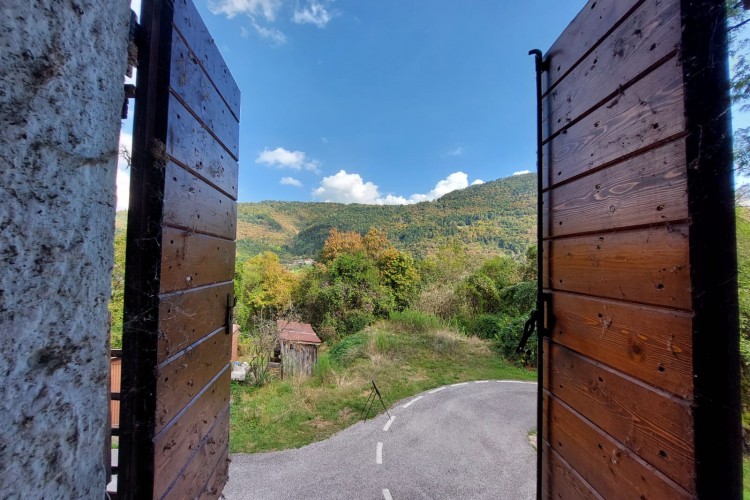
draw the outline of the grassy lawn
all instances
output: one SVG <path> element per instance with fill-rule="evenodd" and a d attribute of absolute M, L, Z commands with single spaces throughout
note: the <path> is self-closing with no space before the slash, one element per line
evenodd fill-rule
<path fill-rule="evenodd" d="M 750 500 L 750 457 L 744 456 L 743 459 L 743 500 Z"/>
<path fill-rule="evenodd" d="M 466 336 L 446 328 L 389 321 L 379 323 L 345 339 L 329 348 L 322 347 L 314 376 L 306 380 L 274 380 L 260 388 L 232 383 L 230 451 L 252 453 L 299 447 L 326 438 L 358 421 L 371 390 L 370 380 L 376 381 L 387 407 L 401 399 L 432 388 L 455 382 L 489 379 L 509 379 L 536 380 L 536 372 L 516 367 L 504 360 L 486 341 Z M 383 411 L 378 401 L 372 410 L 379 413 Z"/>

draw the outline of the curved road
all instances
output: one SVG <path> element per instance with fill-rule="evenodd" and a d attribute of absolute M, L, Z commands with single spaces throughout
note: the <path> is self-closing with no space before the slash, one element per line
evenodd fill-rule
<path fill-rule="evenodd" d="M 228 483 L 223 493 L 227 499 L 379 499 L 383 500 L 422 499 L 522 499 L 535 497 L 535 452 L 529 443 L 528 432 L 536 427 L 536 383 L 510 381 L 484 381 L 450 385 L 428 391 L 400 402 L 389 409 L 392 419 L 384 414 L 366 422 L 360 422 L 326 440 L 297 449 L 269 453 L 232 455 Z"/>

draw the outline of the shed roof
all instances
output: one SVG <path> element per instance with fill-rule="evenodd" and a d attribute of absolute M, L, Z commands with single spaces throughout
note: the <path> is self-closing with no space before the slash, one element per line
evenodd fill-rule
<path fill-rule="evenodd" d="M 301 342 L 312 344 L 319 344 L 322 342 L 315 332 L 310 324 L 293 322 L 282 320 L 277 320 L 277 325 L 279 332 L 279 338 L 284 341 Z"/>

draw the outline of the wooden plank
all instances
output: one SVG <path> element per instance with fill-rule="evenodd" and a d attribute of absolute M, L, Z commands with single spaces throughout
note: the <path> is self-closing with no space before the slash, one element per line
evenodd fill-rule
<path fill-rule="evenodd" d="M 688 225 L 679 225 L 551 240 L 550 282 L 555 289 L 646 304 L 659 305 L 689 310 L 692 304 L 689 255 L 687 242 Z"/>
<path fill-rule="evenodd" d="M 663 499 L 694 498 L 690 494 L 670 479 L 644 462 L 621 444 L 590 423 L 573 412 L 571 408 L 545 392 L 549 410 L 548 441 L 550 445 L 572 468 L 604 498 L 644 498 Z"/>
<path fill-rule="evenodd" d="M 236 160 L 210 135 L 205 127 L 199 123 L 175 97 L 170 95 L 169 101 L 168 134 L 167 132 L 166 150 L 171 159 L 186 167 L 193 173 L 199 176 L 225 193 L 233 199 L 237 199 L 237 182 L 239 166 Z"/>
<path fill-rule="evenodd" d="M 197 10 L 192 0 L 175 0 L 175 13 L 173 21 L 175 27 L 183 37 L 199 60 L 201 65 L 237 120 L 239 121 L 240 113 L 240 91 L 220 52 Z"/>
<path fill-rule="evenodd" d="M 688 491 L 695 492 L 695 479 L 692 423 L 693 417 L 689 402 L 683 401 L 651 389 L 626 378 L 621 373 L 586 359 L 563 347 L 552 344 L 549 356 L 551 367 L 546 389 L 554 390 L 555 397 L 574 408 L 585 418 L 654 467 L 668 476 Z"/>
<path fill-rule="evenodd" d="M 201 286 L 229 281 L 233 279 L 235 254 L 235 242 L 223 239 L 164 226 L 162 240 L 161 273 L 161 293 L 166 293 L 193 288 Z"/>
<path fill-rule="evenodd" d="M 557 187 L 545 193 L 549 213 L 548 236 L 559 236 L 585 232 L 598 231 L 683 220 L 687 218 L 687 187 L 684 138 L 635 157 L 622 163 L 618 163 L 566 184 Z"/>
<path fill-rule="evenodd" d="M 157 347 L 157 359 L 155 363 L 159 364 L 219 328 L 226 325 L 226 316 L 227 294 L 233 294 L 233 283 L 229 282 L 213 286 L 169 295 L 161 299 L 159 306 L 160 323 Z"/>
<path fill-rule="evenodd" d="M 190 403 L 185 411 L 166 428 L 155 437 L 154 455 L 155 471 L 154 488 L 155 496 L 160 497 L 174 481 L 194 451 L 222 414 L 226 412 L 229 404 L 230 370 L 227 366 L 222 374 L 199 396 Z"/>
<path fill-rule="evenodd" d="M 589 53 L 543 101 L 546 108 L 543 115 L 550 123 L 543 128 L 546 139 L 562 129 L 602 101 L 628 85 L 643 72 L 679 48 L 681 38 L 680 7 L 678 2 L 667 2 L 647 1 L 636 10 L 608 36 L 607 40 Z"/>
<path fill-rule="evenodd" d="M 550 89 L 588 52 L 597 46 L 603 39 L 609 30 L 618 24 L 628 13 L 632 9 L 644 0 L 623 0 L 611 1 L 589 0 L 579 13 L 554 43 L 545 55 L 545 60 L 549 61 L 550 66 L 547 72 L 547 80 L 546 89 Z"/>
<path fill-rule="evenodd" d="M 547 473 L 544 484 L 542 498 L 553 498 L 563 500 L 603 500 L 603 498 L 590 487 L 562 457 L 551 448 L 547 442 L 544 442 L 544 452 L 548 465 L 545 469 Z M 550 492 L 554 490 L 554 495 Z"/>
<path fill-rule="evenodd" d="M 203 69 L 177 32 L 172 33 L 172 70 L 170 76 L 170 85 L 171 93 L 180 99 L 202 123 L 206 125 L 235 159 L 239 159 L 239 129 L 237 120 L 205 73 Z"/>
<path fill-rule="evenodd" d="M 231 335 L 225 334 L 225 329 L 221 329 L 207 337 L 199 343 L 191 347 L 165 365 L 157 368 L 156 411 L 155 436 L 185 408 L 188 404 L 229 362 L 231 351 Z"/>
<path fill-rule="evenodd" d="M 236 238 L 236 202 L 175 163 L 169 162 L 166 168 L 164 195 L 164 208 L 163 223 L 176 227 L 233 240 Z"/>
<path fill-rule="evenodd" d="M 675 69 L 680 62 L 674 57 L 610 101 L 597 109 L 553 139 L 544 161 L 552 163 L 551 175 L 554 185 L 582 173 L 618 160 L 628 155 L 643 151 L 675 136 L 684 133 L 683 90 L 681 73 Z"/>
<path fill-rule="evenodd" d="M 691 400 L 693 395 L 692 336 L 692 314 L 673 310 L 650 307 L 563 293 L 555 293 L 552 302 L 552 315 L 555 321 L 550 337 L 553 341 L 599 361 L 653 386 L 667 391 L 686 400 Z"/>
<path fill-rule="evenodd" d="M 226 457 L 226 459 L 222 459 L 220 458 L 211 476 L 208 480 L 205 488 L 200 498 L 203 499 L 213 499 L 224 498 L 222 494 L 223 489 L 228 480 L 229 474 L 229 465 L 230 461 L 229 456 L 228 443 L 225 451 L 219 453 L 220 456 Z"/>
<path fill-rule="evenodd" d="M 221 415 L 210 432 L 204 439 L 169 490 L 161 497 L 165 499 L 181 500 L 187 498 L 198 498 L 203 494 L 214 471 L 221 460 L 228 461 L 229 421 L 229 411 L 228 407 Z"/>

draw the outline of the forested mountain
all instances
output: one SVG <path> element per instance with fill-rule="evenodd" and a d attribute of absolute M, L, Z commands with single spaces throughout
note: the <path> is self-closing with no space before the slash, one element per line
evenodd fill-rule
<path fill-rule="evenodd" d="M 320 251 L 331 228 L 364 233 L 372 227 L 385 232 L 390 240 L 399 248 L 420 256 L 427 254 L 430 250 L 448 242 L 460 242 L 473 252 L 487 254 L 505 253 L 518 256 L 522 255 L 535 238 L 536 180 L 533 174 L 525 174 L 493 181 L 449 193 L 434 201 L 410 205 L 392 205 L 382 206 L 350 204 L 267 201 L 256 203 L 239 203 L 238 208 L 238 258 L 243 259 L 269 249 L 285 259 L 296 257 L 315 257 Z"/>

